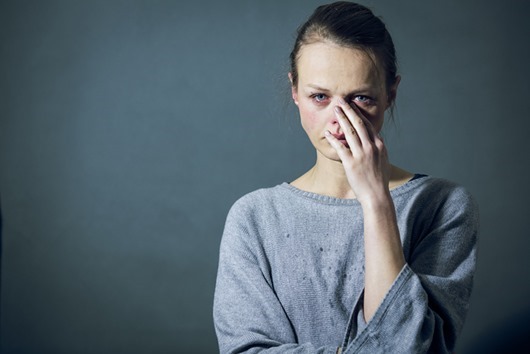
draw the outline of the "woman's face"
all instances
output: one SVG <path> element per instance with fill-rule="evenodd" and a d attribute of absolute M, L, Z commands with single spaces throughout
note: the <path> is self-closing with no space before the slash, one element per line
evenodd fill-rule
<path fill-rule="evenodd" d="M 292 94 L 294 102 L 298 106 L 302 125 L 312 143 L 318 152 L 331 159 L 339 161 L 337 153 L 326 140 L 324 133 L 327 129 L 340 140 L 343 133 L 334 113 L 334 107 L 338 105 L 338 99 L 342 98 L 351 105 L 356 105 L 362 113 L 372 124 L 377 132 L 382 129 L 384 118 L 384 113 L 391 103 L 389 99 L 385 85 L 385 73 L 376 62 L 365 51 L 340 46 L 332 43 L 317 42 L 312 44 L 305 45 L 301 48 L 297 63 L 298 79 L 297 85 L 292 87 Z M 392 96 L 398 84 L 390 91 Z"/>

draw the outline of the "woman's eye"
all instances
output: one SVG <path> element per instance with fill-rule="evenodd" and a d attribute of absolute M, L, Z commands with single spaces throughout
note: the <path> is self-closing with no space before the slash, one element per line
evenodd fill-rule
<path fill-rule="evenodd" d="M 311 96 L 315 101 L 319 103 L 325 101 L 327 98 L 328 97 L 324 94 L 315 94 Z"/>
<path fill-rule="evenodd" d="M 370 104 L 374 103 L 374 100 L 367 96 L 359 95 L 354 97 L 354 101 L 364 104 Z"/>

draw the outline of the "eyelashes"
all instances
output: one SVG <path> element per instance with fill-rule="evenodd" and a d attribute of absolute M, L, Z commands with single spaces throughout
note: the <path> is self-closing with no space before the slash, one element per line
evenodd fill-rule
<path fill-rule="evenodd" d="M 362 95 L 357 95 L 359 96 L 355 96 L 354 99 L 356 101 L 365 104 L 370 104 L 375 102 L 375 100 L 370 97 Z"/>
<path fill-rule="evenodd" d="M 355 95 L 345 101 L 355 104 L 360 104 L 366 106 L 374 106 L 377 102 L 375 98 L 365 95 Z M 327 94 L 319 93 L 314 93 L 309 96 L 314 103 L 318 105 L 323 105 L 329 103 L 330 99 Z"/>
<path fill-rule="evenodd" d="M 310 95 L 310 97 L 314 102 L 319 103 L 323 103 L 328 99 L 327 95 L 319 93 L 315 93 L 315 94 Z"/>

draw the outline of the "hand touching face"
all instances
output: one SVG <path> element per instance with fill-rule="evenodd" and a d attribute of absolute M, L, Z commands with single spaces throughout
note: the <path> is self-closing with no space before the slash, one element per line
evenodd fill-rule
<path fill-rule="evenodd" d="M 385 85 L 384 72 L 373 57 L 364 51 L 357 49 L 349 48 L 326 42 L 318 42 L 302 46 L 297 63 L 298 79 L 297 85 L 292 87 L 293 102 L 298 106 L 302 125 L 312 143 L 319 153 L 330 159 L 339 160 L 338 152 L 329 144 L 324 132 L 329 131 L 334 137 L 344 144 L 348 143 L 344 132 L 335 113 L 334 108 L 339 105 L 340 99 L 353 106 L 372 124 L 374 130 L 377 134 L 383 126 L 385 110 L 389 107 L 390 102 Z"/>

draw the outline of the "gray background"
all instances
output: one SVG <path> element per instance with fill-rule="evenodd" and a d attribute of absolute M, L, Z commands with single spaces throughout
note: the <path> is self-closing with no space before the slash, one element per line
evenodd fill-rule
<path fill-rule="evenodd" d="M 297 27 L 321 1 L 104 1 L 0 1 L 0 192 L 4 218 L 1 290 L 1 352 L 8 353 L 205 353 L 217 351 L 211 316 L 219 243 L 226 213 L 237 197 L 257 188 L 291 180 L 313 165 L 314 153 L 300 127 L 287 84 L 287 60 Z M 515 332 L 528 333 L 530 303 L 528 215 L 528 139 L 529 57 L 529 7 L 526 1 L 381 1 L 363 1 L 385 20 L 396 42 L 403 79 L 398 96 L 396 122 L 388 124 L 385 134 L 393 162 L 409 170 L 445 177 L 465 185 L 480 204 L 482 222 L 479 266 L 469 315 L 457 353 L 483 352 Z"/>

